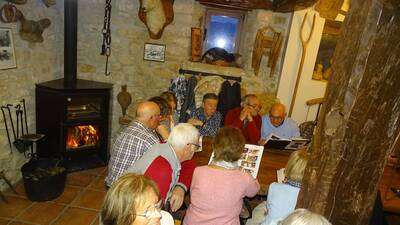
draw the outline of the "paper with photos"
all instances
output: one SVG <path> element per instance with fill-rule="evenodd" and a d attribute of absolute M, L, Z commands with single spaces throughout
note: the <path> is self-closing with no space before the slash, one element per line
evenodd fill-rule
<path fill-rule="evenodd" d="M 258 173 L 263 153 L 264 147 L 262 146 L 246 144 L 243 151 L 242 155 L 238 162 L 239 166 L 241 170 L 249 173 L 255 178 L 257 178 Z M 209 164 L 213 161 L 214 157 L 214 153 L 213 152 L 210 158 L 209 163 Z"/>

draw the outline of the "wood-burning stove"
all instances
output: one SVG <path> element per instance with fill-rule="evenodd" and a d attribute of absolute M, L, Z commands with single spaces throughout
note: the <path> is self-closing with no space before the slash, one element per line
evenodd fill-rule
<path fill-rule="evenodd" d="M 77 79 L 77 0 L 64 0 L 64 78 L 47 82 L 36 84 L 36 123 L 37 133 L 47 135 L 44 139 L 37 143 L 37 152 L 39 157 L 45 157 L 60 156 L 64 157 L 68 171 L 80 170 L 107 164 L 108 158 L 108 140 L 109 136 L 111 112 L 110 107 L 110 95 L 113 84 Z"/>
<path fill-rule="evenodd" d="M 38 144 L 37 148 L 39 157 L 63 156 L 69 171 L 80 170 L 106 164 L 108 159 L 107 155 L 108 149 L 110 106 L 109 108 L 111 84 L 82 80 L 77 80 L 77 85 L 73 88 L 66 88 L 63 83 L 63 79 L 59 79 L 39 84 L 36 85 L 36 121 L 37 133 L 45 134 L 46 138 Z"/>

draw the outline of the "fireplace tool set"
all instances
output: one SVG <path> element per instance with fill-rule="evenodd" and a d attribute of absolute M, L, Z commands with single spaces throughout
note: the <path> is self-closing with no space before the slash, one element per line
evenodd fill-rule
<path fill-rule="evenodd" d="M 24 153 L 26 158 L 36 158 L 36 155 L 33 151 L 33 144 L 45 136 L 42 134 L 35 134 L 29 133 L 27 117 L 26 108 L 26 103 L 24 98 L 19 103 L 15 105 L 11 104 L 7 104 L 2 106 L 1 107 L 4 125 L 6 130 L 7 138 L 11 153 L 14 146 L 19 152 Z M 30 149 L 30 153 L 27 153 L 29 149 Z M 13 113 L 16 113 L 14 118 Z"/>

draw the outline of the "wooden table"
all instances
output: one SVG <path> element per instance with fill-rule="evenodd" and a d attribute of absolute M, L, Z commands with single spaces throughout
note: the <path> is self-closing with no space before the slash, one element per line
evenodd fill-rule
<path fill-rule="evenodd" d="M 261 186 L 261 192 L 265 193 L 270 183 L 275 182 L 277 179 L 276 174 L 276 170 L 285 167 L 288 160 L 289 156 L 292 151 L 284 151 L 280 150 L 266 149 L 263 154 L 257 178 Z M 209 161 L 212 151 L 211 142 L 211 138 L 203 138 L 202 147 L 203 151 L 195 153 L 193 158 L 196 162 L 198 166 L 207 165 Z"/>

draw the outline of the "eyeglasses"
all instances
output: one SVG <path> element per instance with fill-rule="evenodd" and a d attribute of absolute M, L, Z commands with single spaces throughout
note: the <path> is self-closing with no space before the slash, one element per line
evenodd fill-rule
<path fill-rule="evenodd" d="M 160 218 L 161 216 L 162 200 L 159 200 L 155 205 L 151 206 L 148 207 L 144 213 L 137 213 L 134 215 L 144 217 L 148 219 L 153 218 Z"/>
<path fill-rule="evenodd" d="M 285 118 L 280 116 L 275 116 L 269 115 L 270 118 L 276 120 L 282 120 Z"/>
<path fill-rule="evenodd" d="M 187 143 L 192 146 L 193 146 L 194 152 L 196 152 L 200 151 L 201 145 L 193 143 Z"/>
<path fill-rule="evenodd" d="M 261 110 L 261 105 L 257 104 L 251 105 L 252 104 L 247 104 L 248 106 L 252 108 L 257 110 Z"/>

